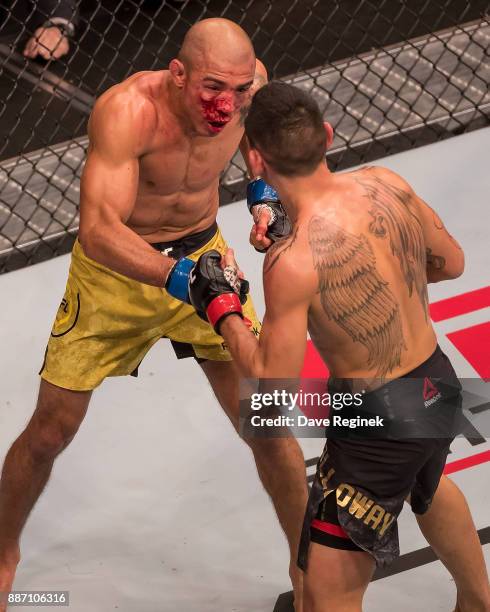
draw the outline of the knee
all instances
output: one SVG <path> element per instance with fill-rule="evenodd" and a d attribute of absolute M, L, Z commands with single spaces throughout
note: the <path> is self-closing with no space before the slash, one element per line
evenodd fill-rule
<path fill-rule="evenodd" d="M 60 410 L 55 409 L 43 410 L 38 408 L 27 428 L 25 433 L 30 453 L 35 461 L 44 461 L 49 460 L 55 457 L 65 449 L 72 440 L 78 430 L 80 423 L 75 417 L 62 414 Z"/>
<path fill-rule="evenodd" d="M 45 422 L 29 428 L 26 432 L 29 450 L 34 460 L 38 462 L 48 460 L 57 456 L 70 442 L 70 437 L 66 435 L 65 431 L 60 423 L 54 421 L 49 423 Z"/>

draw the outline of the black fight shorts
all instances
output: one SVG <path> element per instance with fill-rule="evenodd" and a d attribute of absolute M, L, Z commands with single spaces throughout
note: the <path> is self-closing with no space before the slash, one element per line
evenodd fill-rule
<path fill-rule="evenodd" d="M 347 436 L 331 435 L 327 429 L 328 439 L 318 465 L 305 516 L 298 560 L 300 569 L 306 569 L 310 541 L 337 549 L 365 551 L 371 554 L 379 567 L 385 567 L 399 555 L 399 546 L 397 520 L 405 500 L 409 495 L 413 513 L 422 514 L 428 510 L 442 475 L 450 445 L 456 433 L 461 413 L 461 386 L 447 356 L 437 347 L 431 357 L 405 376 L 391 381 L 375 391 L 365 395 L 367 400 L 373 399 L 372 405 L 385 408 L 377 411 L 383 414 L 411 415 L 406 421 L 416 425 L 414 415 L 421 415 L 419 422 L 427 416 L 429 421 L 447 421 L 437 435 L 420 437 L 402 436 L 403 428 L 395 429 L 399 437 Z"/>

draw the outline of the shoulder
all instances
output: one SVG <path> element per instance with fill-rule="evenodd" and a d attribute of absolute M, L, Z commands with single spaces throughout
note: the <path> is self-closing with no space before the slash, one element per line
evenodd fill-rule
<path fill-rule="evenodd" d="M 412 188 L 404 178 L 394 171 L 386 167 L 380 166 L 367 166 L 356 172 L 360 180 L 364 179 L 367 180 L 371 179 L 376 181 L 376 180 L 393 185 L 393 186 L 406 191 L 412 192 Z"/>
<path fill-rule="evenodd" d="M 147 73 L 138 73 L 125 81 L 112 87 L 96 100 L 89 122 L 89 137 L 92 145 L 102 145 L 112 143 L 122 148 L 130 147 L 137 154 L 144 152 L 146 141 L 153 133 L 157 126 L 158 116 L 155 101 L 151 94 Z"/>
<path fill-rule="evenodd" d="M 295 227 L 290 235 L 274 243 L 269 249 L 266 255 L 263 272 L 265 291 L 272 292 L 286 289 L 290 296 L 304 298 L 316 292 L 316 282 L 312 258 L 308 248 L 307 229 L 302 227 Z"/>
<path fill-rule="evenodd" d="M 273 243 L 267 251 L 264 262 L 264 274 L 270 274 L 274 268 L 282 270 L 288 268 L 294 260 L 295 244 L 298 238 L 299 228 L 295 226 L 290 235 L 280 239 Z"/>
<path fill-rule="evenodd" d="M 100 96 L 97 100 L 93 110 L 92 116 L 107 115 L 111 113 L 115 113 L 113 122 L 122 117 L 129 116 L 138 119 L 145 114 L 151 115 L 156 111 L 155 107 L 154 90 L 158 83 L 163 84 L 162 72 L 151 72 L 147 71 L 137 73 L 110 88 Z"/>

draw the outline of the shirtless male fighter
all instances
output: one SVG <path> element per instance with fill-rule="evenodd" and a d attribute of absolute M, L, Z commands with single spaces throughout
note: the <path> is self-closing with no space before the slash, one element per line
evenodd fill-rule
<path fill-rule="evenodd" d="M 245 125 L 250 147 L 249 164 L 255 176 L 261 176 L 276 189 L 293 227 L 289 236 L 272 244 L 252 234 L 255 247 L 269 247 L 264 264 L 264 288 L 266 308 L 260 339 L 253 337 L 241 320 L 241 306 L 236 294 L 226 298 L 231 305 L 227 313 L 217 313 L 214 304 L 232 291 L 221 270 L 223 263 L 218 252 L 202 255 L 190 284 L 190 299 L 202 317 L 206 316 L 225 340 L 243 376 L 253 378 L 298 378 L 303 364 L 308 330 L 335 383 L 362 379 L 379 385 L 364 398 L 388 398 L 400 415 L 424 407 L 423 380 L 444 381 L 448 403 L 460 404 L 460 385 L 448 359 L 440 350 L 428 313 L 427 283 L 459 277 L 464 267 L 464 254 L 434 211 L 420 199 L 403 179 L 386 168 L 370 167 L 341 174 L 331 174 L 325 162 L 325 151 L 334 134 L 313 99 L 297 88 L 283 83 L 270 83 L 255 95 Z M 488 579 L 479 540 L 463 495 L 450 480 L 441 477 L 451 440 L 444 436 L 373 439 L 330 438 L 320 459 L 305 518 L 299 561 L 305 572 L 303 602 L 305 612 L 358 612 L 376 564 L 384 566 L 399 554 L 397 519 L 407 496 L 424 535 L 456 581 L 458 612 L 489 612 L 490 606 Z M 407 379 L 416 383 L 416 394 L 406 395 Z M 223 264 L 236 267 L 231 250 L 227 252 Z"/>
<path fill-rule="evenodd" d="M 171 61 L 168 70 L 138 73 L 104 93 L 97 102 L 89 122 L 90 145 L 81 184 L 81 213 L 79 237 L 74 246 L 67 288 L 52 330 L 41 373 L 39 399 L 32 419 L 7 454 L 0 484 L 0 592 L 10 591 L 20 554 L 19 543 L 21 532 L 30 512 L 48 480 L 54 460 L 73 439 L 85 415 L 92 392 L 106 377 L 133 374 L 149 348 L 160 338 L 169 337 L 179 358 L 192 356 L 198 361 L 233 426 L 238 427 L 238 373 L 222 340 L 208 323 L 201 320 L 188 302 L 187 285 L 193 262 L 208 249 L 226 250 L 226 244 L 216 224 L 219 177 L 236 150 L 244 134 L 243 120 L 254 90 L 266 81 L 265 69 L 256 59 L 250 39 L 240 27 L 226 19 L 208 19 L 197 23 L 188 31 L 178 58 Z M 300 575 L 295 562 L 307 496 L 305 467 L 301 451 L 295 440 L 249 441 L 262 483 L 271 497 L 291 549 L 293 586 Z M 255 335 L 260 329 L 250 298 L 243 306 Z"/>

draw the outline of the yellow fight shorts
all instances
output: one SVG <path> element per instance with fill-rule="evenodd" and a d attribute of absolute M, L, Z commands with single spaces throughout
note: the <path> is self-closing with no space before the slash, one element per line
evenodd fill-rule
<path fill-rule="evenodd" d="M 77 240 L 73 248 L 68 281 L 51 333 L 40 374 L 43 379 L 57 386 L 75 391 L 93 390 L 107 377 L 134 374 L 146 354 L 156 341 L 163 337 L 170 339 L 178 358 L 194 357 L 198 360 L 230 361 L 231 356 L 221 336 L 217 335 L 211 325 L 199 318 L 193 307 L 170 296 L 165 289 L 141 283 L 119 274 L 89 258 L 85 254 Z M 151 245 L 175 258 L 186 256 L 196 261 L 201 254 L 211 249 L 224 253 L 227 245 L 215 223 L 211 228 L 170 243 L 160 243 Z M 258 336 L 260 327 L 250 295 L 243 308 L 245 316 L 252 321 L 252 331 Z"/>

